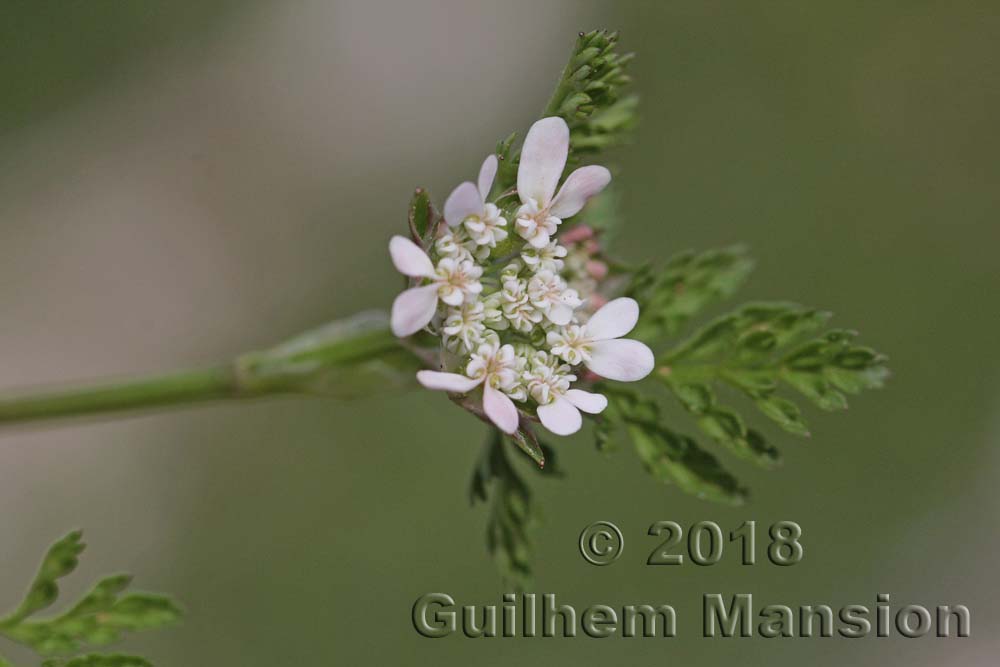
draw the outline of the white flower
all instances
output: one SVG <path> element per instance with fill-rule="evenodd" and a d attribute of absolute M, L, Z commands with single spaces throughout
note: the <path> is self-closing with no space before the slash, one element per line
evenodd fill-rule
<path fill-rule="evenodd" d="M 515 224 L 515 228 L 518 234 L 534 247 L 541 247 L 547 244 L 551 238 L 556 232 L 561 219 L 549 214 L 535 199 L 530 198 L 518 209 Z"/>
<path fill-rule="evenodd" d="M 652 352 L 646 345 L 638 341 L 620 338 L 632 330 L 638 321 L 639 307 L 634 299 L 623 297 L 610 301 L 593 314 L 585 325 L 572 325 L 560 330 L 549 331 L 547 341 L 551 348 L 552 353 L 574 365 L 582 362 L 597 375 L 613 380 L 624 381 L 638 381 L 654 370 L 655 362 Z"/>
<path fill-rule="evenodd" d="M 581 210 L 589 198 L 600 192 L 611 180 L 610 172 L 602 166 L 591 165 L 578 168 L 569 175 L 556 195 L 556 189 L 567 160 L 569 145 L 569 128 L 560 117 L 549 117 L 538 121 L 530 128 L 522 148 L 517 178 L 517 189 L 522 205 L 518 211 L 515 226 L 517 233 L 533 247 L 542 248 L 549 243 L 562 219 L 571 217 Z"/>
<path fill-rule="evenodd" d="M 507 239 L 508 233 L 504 228 L 507 223 L 506 219 L 500 215 L 499 207 L 491 203 L 487 203 L 484 208 L 482 216 L 473 216 L 466 218 L 464 225 L 478 245 L 482 246 L 495 247 L 497 243 Z"/>
<path fill-rule="evenodd" d="M 536 412 L 541 422 L 548 430 L 557 435 L 569 435 L 578 431 L 582 425 L 582 416 L 579 411 L 595 414 L 602 412 L 608 405 L 607 398 L 601 394 L 589 392 L 578 389 L 569 389 L 564 392 L 552 391 L 552 401 L 538 407 Z"/>
<path fill-rule="evenodd" d="M 417 373 L 417 380 L 426 388 L 458 393 L 467 393 L 478 386 L 483 385 L 483 409 L 488 418 L 499 428 L 507 433 L 513 433 L 518 429 L 519 417 L 516 407 L 505 391 L 520 395 L 521 388 L 517 370 L 519 363 L 513 347 L 509 344 L 501 345 L 495 341 L 480 346 L 467 365 L 464 375 L 453 373 L 423 370 Z"/>
<path fill-rule="evenodd" d="M 513 260 L 502 269 L 500 275 L 501 280 L 505 280 L 511 278 L 517 278 L 524 267 L 522 263 L 517 260 Z"/>
<path fill-rule="evenodd" d="M 395 236 L 390 241 L 389 250 L 395 267 L 404 275 L 415 278 L 428 278 L 431 283 L 407 289 L 397 296 L 392 306 L 391 327 L 395 335 L 401 337 L 412 335 L 428 324 L 436 313 L 438 300 L 452 306 L 459 306 L 470 297 L 483 291 L 479 279 L 482 274 L 482 268 L 474 264 L 471 260 L 446 257 L 440 260 L 436 268 L 423 250 L 410 240 L 400 236 Z"/>
<path fill-rule="evenodd" d="M 527 400 L 528 396 L 528 392 L 526 387 L 523 382 L 524 371 L 528 367 L 530 358 L 535 352 L 533 348 L 525 344 L 512 344 L 515 355 L 512 364 L 515 375 L 515 382 L 504 389 L 504 393 L 514 401 L 523 402 Z"/>
<path fill-rule="evenodd" d="M 487 248 L 486 253 L 499 242 L 507 238 L 508 233 L 504 228 L 507 224 L 507 220 L 501 216 L 499 208 L 493 204 L 485 202 L 490 192 L 497 169 L 498 163 L 496 155 L 489 155 L 481 166 L 477 185 L 470 182 L 462 183 L 452 191 L 444 205 L 444 215 L 447 226 L 454 228 L 462 224 L 476 244 Z"/>
<path fill-rule="evenodd" d="M 557 355 L 572 365 L 578 365 L 590 359 L 588 340 L 585 335 L 584 326 L 574 324 L 547 333 L 547 341 L 553 354 Z"/>
<path fill-rule="evenodd" d="M 483 288 L 479 280 L 483 271 L 482 267 L 477 266 L 470 260 L 457 260 L 450 258 L 443 258 L 438 263 L 435 273 L 435 280 L 439 287 L 438 294 L 442 302 L 456 307 L 481 292 Z"/>
<path fill-rule="evenodd" d="M 536 248 L 530 245 L 525 245 L 521 252 L 521 258 L 525 264 L 533 271 L 539 271 L 546 270 L 558 273 L 562 271 L 564 267 L 564 262 L 563 258 L 567 256 L 568 250 L 553 240 L 547 245 L 541 248 Z"/>
<path fill-rule="evenodd" d="M 551 432 L 558 435 L 569 435 L 579 430 L 582 425 L 581 410 L 593 414 L 602 412 L 607 406 L 607 400 L 603 395 L 570 388 L 571 381 L 576 380 L 576 376 L 570 373 L 570 366 L 559 363 L 559 359 L 540 351 L 533 359 L 530 369 L 524 375 L 525 382 L 530 395 L 539 405 L 536 412 L 543 425 Z"/>
<path fill-rule="evenodd" d="M 566 325 L 571 321 L 574 309 L 582 303 L 576 291 L 568 288 L 563 279 L 551 271 L 545 270 L 535 274 L 528 283 L 527 289 L 529 300 L 534 307 L 542 311 L 552 323 L 561 326 Z"/>
<path fill-rule="evenodd" d="M 434 321 L 449 367 L 460 372 L 419 371 L 416 379 L 426 387 L 464 394 L 482 386 L 482 412 L 470 403 L 466 406 L 489 419 L 507 434 L 519 428 L 519 414 L 515 402 L 535 405 L 541 425 L 557 435 L 568 435 L 582 428 L 582 412 L 599 413 L 608 405 L 605 396 L 572 388 L 579 372 L 573 367 L 584 363 L 593 372 L 613 380 L 638 380 L 651 372 L 655 362 L 651 351 L 639 341 L 620 339 L 636 325 L 639 310 L 635 301 L 625 298 L 610 302 L 588 318 L 588 314 L 604 299 L 596 291 L 608 268 L 594 255 L 600 250 L 589 228 L 578 226 L 565 235 L 565 247 L 553 239 L 563 219 L 571 217 L 610 182 L 610 173 L 601 166 L 586 166 L 572 172 L 556 193 L 568 157 L 569 131 L 562 119 L 553 116 L 533 124 L 522 147 L 517 183 L 520 202 L 515 229 L 525 240 L 519 256 L 502 267 L 490 263 L 491 250 L 508 237 L 507 221 L 497 206 L 487 201 L 499 166 L 496 156 L 488 156 L 481 167 L 477 183 L 464 182 L 451 193 L 444 205 L 445 225 L 438 230 L 429 255 L 418 245 L 398 235 L 390 241 L 390 253 L 397 270 L 416 280 L 393 303 L 391 325 L 396 336 L 409 336 Z"/>
<path fill-rule="evenodd" d="M 498 331 L 502 331 L 509 328 L 509 324 L 504 315 L 502 308 L 502 293 L 498 291 L 483 297 L 484 314 L 483 323 L 492 330 Z"/>
<path fill-rule="evenodd" d="M 527 289 L 527 283 L 523 280 L 514 276 L 504 278 L 500 295 L 500 302 L 503 315 L 514 329 L 523 333 L 530 333 L 534 326 L 543 320 L 544 313 L 540 310 L 530 301 Z"/>
<path fill-rule="evenodd" d="M 465 241 L 459 235 L 449 231 L 445 231 L 439 235 L 435 241 L 435 250 L 439 257 L 444 258 L 446 257 L 458 260 L 474 259 L 471 249 Z"/>
<path fill-rule="evenodd" d="M 471 351 L 480 342 L 485 331 L 485 326 L 483 322 L 485 315 L 485 307 L 482 301 L 466 302 L 459 307 L 449 309 L 442 328 L 442 332 L 449 337 L 445 344 L 459 342 L 465 347 L 460 351 L 465 352 Z M 449 348 L 456 352 L 458 346 L 453 344 Z"/>
<path fill-rule="evenodd" d="M 576 376 L 571 373 L 571 367 L 560 359 L 543 351 L 536 351 L 531 357 L 527 369 L 523 374 L 523 380 L 530 396 L 541 405 L 549 404 L 553 399 L 553 393 L 565 393 L 569 388 L 570 383 L 576 380 Z"/>

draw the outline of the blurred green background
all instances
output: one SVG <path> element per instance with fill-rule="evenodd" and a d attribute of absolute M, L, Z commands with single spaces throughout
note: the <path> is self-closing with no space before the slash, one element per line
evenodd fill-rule
<path fill-rule="evenodd" d="M 211 363 L 369 306 L 388 306 L 398 285 L 384 242 L 403 227 L 411 187 L 428 186 L 440 202 L 454 183 L 470 177 L 497 138 L 527 127 L 544 103 L 578 29 L 621 28 L 643 100 L 635 143 L 617 153 L 628 226 L 619 250 L 635 260 L 738 242 L 749 244 L 760 265 L 743 297 L 787 299 L 834 310 L 835 324 L 861 329 L 863 341 L 889 353 L 894 376 L 886 390 L 859 397 L 843 415 L 808 413 L 814 438 L 802 443 L 768 429 L 785 454 L 784 468 L 766 473 L 723 454 L 724 463 L 752 487 L 752 502 L 739 509 L 714 506 L 653 483 L 627 447 L 605 460 L 585 433 L 558 443 L 565 480 L 531 478 L 546 516 L 536 542 L 536 589 L 577 605 L 670 602 L 681 617 L 678 639 L 426 640 L 410 627 L 410 605 L 423 592 L 446 591 L 465 604 L 498 603 L 503 587 L 483 546 L 484 509 L 467 507 L 466 484 L 483 435 L 480 425 L 429 391 L 342 404 L 318 399 L 199 408 L 109 422 L 7 432 L 0 443 L 0 599 L 14 604 L 48 542 L 79 525 L 92 545 L 66 592 L 79 592 L 96 575 L 119 569 L 135 572 L 139 587 L 175 593 L 190 612 L 184 625 L 126 642 L 160 664 L 565 664 L 684 660 L 706 665 L 741 660 L 777 665 L 996 664 L 1000 615 L 995 603 L 1000 419 L 1000 363 L 995 355 L 1000 132 L 1000 8 L 991 2 L 769 3 L 677 2 L 349 2 L 295 3 L 7 3 L 0 26 L 0 305 L 0 362 L 5 386 Z M 882 591 L 897 605 L 961 603 L 972 608 L 972 639 L 701 640 L 700 597 L 710 593 L 754 593 L 757 603 L 867 605 Z M 790 519 L 803 525 L 806 556 L 798 566 L 645 567 L 649 523 L 715 519 L 725 528 Z M 589 567 L 576 552 L 579 531 L 598 518 L 615 521 L 626 534 L 626 554 L 610 568 Z M 1 652 L 30 665 L 28 654 L 4 644 Z"/>

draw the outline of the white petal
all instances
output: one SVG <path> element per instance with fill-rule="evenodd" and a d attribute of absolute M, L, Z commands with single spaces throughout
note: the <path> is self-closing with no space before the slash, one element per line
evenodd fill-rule
<path fill-rule="evenodd" d="M 465 299 L 465 295 L 463 291 L 453 286 L 447 286 L 440 298 L 445 303 L 451 306 L 458 306 L 462 304 Z"/>
<path fill-rule="evenodd" d="M 565 398 L 580 410 L 592 414 L 597 414 L 603 411 L 608 405 L 608 400 L 604 395 L 585 391 L 577 389 L 570 389 L 565 393 Z"/>
<path fill-rule="evenodd" d="M 493 387 L 488 382 L 484 384 L 483 404 L 484 410 L 493 423 L 504 432 L 511 434 L 517 431 L 519 421 L 519 417 L 516 407 L 509 397 Z"/>
<path fill-rule="evenodd" d="M 444 213 L 446 224 L 450 227 L 454 227 L 462 223 L 464 219 L 472 215 L 479 215 L 483 214 L 484 203 L 475 184 L 467 181 L 462 183 L 453 190 L 444 204 Z"/>
<path fill-rule="evenodd" d="M 615 339 L 594 342 L 591 347 L 591 358 L 586 364 L 588 368 L 598 375 L 612 380 L 623 381 L 636 381 L 645 377 L 653 370 L 655 363 L 653 354 L 649 348 L 641 342 L 629 339 Z"/>
<path fill-rule="evenodd" d="M 611 180 L 611 174 L 605 167 L 597 165 L 589 165 L 574 170 L 566 179 L 552 203 L 550 210 L 551 215 L 564 219 L 572 216 L 579 212 L 590 198 L 602 191 Z"/>
<path fill-rule="evenodd" d="M 488 199 L 498 167 L 498 161 L 496 155 L 490 154 L 484 161 L 481 167 L 478 177 L 478 190 L 481 199 L 484 203 Z"/>
<path fill-rule="evenodd" d="M 398 337 L 405 337 L 415 333 L 427 325 L 433 318 L 436 311 L 438 298 L 437 293 L 438 287 L 435 283 L 427 286 L 411 288 L 404 291 L 397 296 L 393 303 L 391 315 L 391 327 L 394 334 Z"/>
<path fill-rule="evenodd" d="M 483 379 L 472 379 L 460 374 L 425 370 L 422 370 L 417 372 L 417 380 L 425 387 L 429 389 L 440 390 L 456 393 L 466 393 L 470 391 L 481 383 Z"/>
<path fill-rule="evenodd" d="M 547 318 L 554 324 L 561 326 L 569 324 L 573 314 L 573 308 L 565 304 L 559 303 L 553 303 L 546 313 Z"/>
<path fill-rule="evenodd" d="M 528 241 L 529 245 L 535 248 L 539 249 L 543 248 L 549 244 L 550 240 L 549 234 L 542 230 L 536 229 L 535 233 Z"/>
<path fill-rule="evenodd" d="M 392 260 L 397 270 L 404 275 L 412 277 L 435 277 L 434 267 L 430 259 L 422 249 L 409 239 L 396 235 L 390 240 L 389 249 Z"/>
<path fill-rule="evenodd" d="M 569 144 L 569 128 L 560 117 L 548 117 L 535 122 L 527 133 L 522 149 L 517 178 L 517 190 L 522 203 L 527 203 L 529 199 L 535 199 L 540 208 L 545 208 L 551 201 L 567 159 Z"/>
<path fill-rule="evenodd" d="M 553 402 L 537 407 L 537 414 L 541 422 L 548 430 L 557 435 L 569 435 L 578 431 L 582 425 L 582 417 L 578 409 L 567 400 L 557 397 Z"/>
<path fill-rule="evenodd" d="M 636 325 L 639 315 L 639 305 L 633 298 L 621 297 L 610 301 L 600 308 L 586 323 L 587 336 L 594 340 L 605 340 L 619 338 L 630 332 Z"/>

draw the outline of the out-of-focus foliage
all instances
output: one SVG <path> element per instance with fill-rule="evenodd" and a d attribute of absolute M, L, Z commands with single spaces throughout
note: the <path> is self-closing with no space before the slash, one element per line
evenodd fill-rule
<path fill-rule="evenodd" d="M 159 628 L 176 622 L 183 612 L 171 598 L 161 595 L 125 591 L 131 583 L 131 576 L 122 574 L 105 577 L 77 602 L 61 613 L 40 619 L 35 615 L 54 604 L 59 596 L 58 580 L 72 573 L 78 565 L 78 557 L 85 547 L 81 531 L 74 531 L 51 546 L 24 598 L 14 611 L 0 620 L 0 635 L 27 646 L 42 656 L 61 656 L 45 661 L 45 666 L 74 667 L 127 667 L 149 665 L 148 661 L 140 657 L 117 654 L 91 654 L 69 657 L 88 646 L 101 647 L 121 640 L 126 633 Z M 0 657 L 0 665 L 6 664 Z"/>
<path fill-rule="evenodd" d="M 676 484 L 681 490 L 709 500 L 735 505 L 743 504 L 747 493 L 734 476 L 724 470 L 716 458 L 698 445 L 694 439 L 677 433 L 667 427 L 657 402 L 630 389 L 624 389 L 608 384 L 599 388 L 609 399 L 609 405 L 602 417 L 596 432 L 599 448 L 606 449 L 609 442 L 619 435 L 618 428 L 622 429 L 634 445 L 637 454 L 648 471 L 661 482 Z"/>
<path fill-rule="evenodd" d="M 482 502 L 489 504 L 486 533 L 487 549 L 494 558 L 503 576 L 514 586 L 524 588 L 530 583 L 532 572 L 530 528 L 539 521 L 539 510 L 533 501 L 531 489 L 519 474 L 505 452 L 506 442 L 498 430 L 490 429 L 480 459 L 473 472 L 469 492 L 471 504 Z M 537 459 L 546 463 L 537 469 L 546 475 L 555 476 L 560 474 L 552 449 L 531 437 L 533 446 L 538 448 Z"/>
<path fill-rule="evenodd" d="M 633 335 L 638 338 L 654 342 L 677 334 L 689 320 L 711 304 L 732 295 L 746 280 L 755 265 L 741 245 L 703 252 L 685 251 L 674 256 L 660 267 L 650 263 L 644 265 L 634 273 L 626 293 L 643 305 L 640 321 Z"/>

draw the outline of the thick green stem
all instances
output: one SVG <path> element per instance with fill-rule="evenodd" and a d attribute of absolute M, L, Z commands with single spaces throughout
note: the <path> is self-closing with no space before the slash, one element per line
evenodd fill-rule
<path fill-rule="evenodd" d="M 261 395 L 266 389 L 242 387 L 232 367 L 218 367 L 209 369 L 178 372 L 118 382 L 101 383 L 93 385 L 51 390 L 42 389 L 0 397 L 0 424 L 12 424 L 64 417 L 91 415 L 222 399 L 242 398 Z"/>
<path fill-rule="evenodd" d="M 205 369 L 175 372 L 119 381 L 104 381 L 68 388 L 38 389 L 0 393 L 0 426 L 88 415 L 101 415 L 223 400 L 241 399 L 288 393 L 318 393 L 341 397 L 356 396 L 372 387 L 384 388 L 410 378 L 419 361 L 415 354 L 404 349 L 390 331 L 384 313 L 367 312 L 305 333 L 270 349 L 241 356 L 233 363 Z"/>

